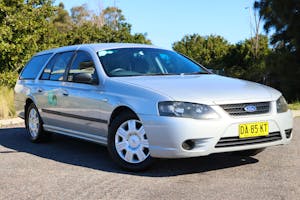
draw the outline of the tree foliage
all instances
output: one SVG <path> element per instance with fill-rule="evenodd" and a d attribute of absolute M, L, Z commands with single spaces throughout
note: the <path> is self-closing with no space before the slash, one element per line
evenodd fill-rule
<path fill-rule="evenodd" d="M 259 82 L 270 85 L 282 91 L 289 100 L 293 100 L 300 99 L 300 24 L 300 4 L 299 0 L 262 0 L 254 2 L 254 7 L 259 14 L 259 22 L 262 20 L 264 23 L 264 28 L 268 33 L 270 30 L 274 31 L 271 37 L 270 44 L 267 37 L 258 33 L 259 23 L 255 26 L 257 31 L 254 37 L 247 39 L 236 44 L 229 44 L 225 39 L 220 36 L 208 36 L 204 37 L 197 34 L 189 35 L 184 36 L 181 40 L 174 43 L 173 49 L 190 57 L 209 68 L 216 69 L 224 69 L 227 75 Z M 271 50 L 269 44 L 274 46 Z"/>
<path fill-rule="evenodd" d="M 197 34 L 187 35 L 183 37 L 180 41 L 173 43 L 173 48 L 174 50 L 183 54 L 204 65 L 214 69 L 221 69 L 224 65 L 223 61 L 225 57 L 228 53 L 230 47 L 229 43 L 223 38 L 224 37 L 211 35 L 209 36 L 203 37 Z"/>
<path fill-rule="evenodd" d="M 78 6 L 71 8 L 71 17 L 75 25 L 80 26 L 87 22 L 88 21 L 90 16 L 90 12 L 88 11 L 87 4 L 83 4 L 82 6 Z"/>
<path fill-rule="evenodd" d="M 104 25 L 105 24 L 113 30 L 119 30 L 126 22 L 125 23 L 125 18 L 120 9 L 115 7 L 109 7 L 105 9 L 104 9 L 101 14 L 100 17 L 102 20 Z"/>
<path fill-rule="evenodd" d="M 255 8 L 258 9 L 260 14 L 264 20 L 265 24 L 264 23 L 264 28 L 267 32 L 275 28 L 275 32 L 271 38 L 271 43 L 277 48 L 281 48 L 285 47 L 291 51 L 300 50 L 300 4 L 299 0 L 263 0 L 259 1 L 256 1 L 254 5 Z"/>
<path fill-rule="evenodd" d="M 265 60 L 266 56 L 270 53 L 268 46 L 268 39 L 266 36 L 260 35 L 257 36 L 238 43 L 234 45 L 231 44 L 222 37 L 212 35 L 203 37 L 197 34 L 183 36 L 181 40 L 173 44 L 173 48 L 174 50 L 186 55 L 198 62 L 209 68 L 216 70 L 224 70 L 227 75 L 231 76 L 250 80 L 258 82 L 263 82 L 265 78 L 266 68 Z"/>
<path fill-rule="evenodd" d="M 29 59 L 34 54 L 39 51 L 55 47 L 85 43 L 106 42 L 123 42 L 146 43 L 152 43 L 146 37 L 146 35 L 141 33 L 131 34 L 131 25 L 127 23 L 120 9 L 112 7 L 106 8 L 98 16 L 94 13 L 88 10 L 86 5 L 75 7 L 71 9 L 71 16 L 64 8 L 63 2 L 54 7 L 52 0 L 0 0 L 0 65 L 0 72 L 7 71 L 19 71 Z M 99 24 L 99 21 L 104 22 Z"/>
<path fill-rule="evenodd" d="M 257 82 L 265 83 L 267 71 L 266 61 L 266 57 L 270 54 L 270 50 L 268 46 L 268 37 L 263 35 L 259 35 L 252 38 L 243 41 L 231 46 L 230 50 L 226 57 L 225 61 L 226 65 L 225 68 L 228 75 L 249 80 Z"/>
<path fill-rule="evenodd" d="M 42 49 L 51 47 L 51 40 L 45 37 L 48 31 L 49 18 L 54 15 L 54 8 L 51 4 L 51 1 L 45 0 L 32 0 L 25 4 L 23 0 L 0 0 L 0 50 L 1 54 L 0 61 L 0 70 L 7 70 L 20 69 L 31 56 L 34 53 Z"/>
<path fill-rule="evenodd" d="M 291 100 L 300 99 L 300 30 L 300 4 L 299 0 L 263 0 L 255 2 L 254 7 L 258 10 L 264 21 L 264 29 L 267 31 L 273 30 L 274 32 L 271 37 L 271 44 L 275 47 L 267 60 L 267 64 L 269 67 L 270 79 L 269 81 L 271 85 L 276 87 L 283 91 L 286 96 Z"/>
<path fill-rule="evenodd" d="M 260 16 L 259 21 L 263 20 L 265 30 L 273 33 L 269 45 L 268 37 L 259 34 L 257 25 L 255 37 L 247 39 L 236 44 L 231 44 L 224 38 L 216 35 L 202 36 L 198 34 L 186 35 L 179 41 L 173 42 L 173 49 L 212 69 L 225 71 L 227 75 L 268 84 L 279 89 L 291 100 L 300 99 L 300 5 L 299 0 L 259 0 L 254 3 L 254 7 Z M 107 7 L 97 14 L 88 10 L 86 5 L 78 6 L 71 9 L 71 14 L 65 10 L 63 3 L 55 7 L 52 0 L 0 0 L 0 67 L 1 79 L 0 84 L 7 83 L 13 85 L 9 79 L 16 77 L 14 72 L 19 71 L 34 53 L 55 47 L 85 43 L 118 42 L 145 43 L 151 43 L 144 33 L 132 34 L 130 25 L 120 9 L 115 7 Z M 270 44 L 274 46 L 271 50 Z"/>

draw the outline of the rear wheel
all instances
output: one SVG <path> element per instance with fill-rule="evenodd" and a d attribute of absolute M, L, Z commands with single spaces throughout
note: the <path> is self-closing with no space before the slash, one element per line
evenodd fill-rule
<path fill-rule="evenodd" d="M 241 151 L 233 152 L 234 155 L 243 156 L 254 156 L 260 153 L 265 150 L 265 148 L 262 148 L 258 149 L 254 149 Z"/>
<path fill-rule="evenodd" d="M 146 169 L 151 163 L 153 159 L 151 158 L 149 150 L 149 144 L 147 136 L 143 125 L 141 121 L 137 118 L 135 114 L 131 113 L 122 113 L 113 120 L 109 129 L 108 142 L 108 149 L 111 156 L 113 160 L 123 168 L 129 170 L 134 171 L 138 171 Z"/>
<path fill-rule="evenodd" d="M 45 141 L 50 139 L 50 133 L 44 131 L 42 125 L 43 124 L 40 116 L 38 111 L 36 107 L 32 102 L 28 107 L 27 111 L 26 112 L 26 118 L 25 123 L 26 121 L 26 127 L 29 137 L 32 142 L 38 142 Z"/>

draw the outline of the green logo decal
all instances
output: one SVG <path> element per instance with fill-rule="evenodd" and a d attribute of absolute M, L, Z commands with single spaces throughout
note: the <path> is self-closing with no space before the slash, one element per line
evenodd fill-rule
<path fill-rule="evenodd" d="M 49 92 L 48 95 L 48 104 L 54 106 L 58 105 L 57 104 L 57 99 L 56 95 L 53 94 L 53 92 Z"/>

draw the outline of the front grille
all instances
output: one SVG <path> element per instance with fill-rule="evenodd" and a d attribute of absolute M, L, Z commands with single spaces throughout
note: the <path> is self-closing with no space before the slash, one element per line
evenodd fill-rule
<path fill-rule="evenodd" d="M 248 103 L 232 104 L 228 104 L 220 105 L 229 115 L 236 116 L 240 116 L 257 114 L 261 114 L 268 113 L 270 110 L 270 102 L 257 102 L 255 103 Z M 251 105 L 256 107 L 256 111 L 252 112 L 247 112 L 245 109 L 246 106 L 250 106 Z"/>
<path fill-rule="evenodd" d="M 218 143 L 217 143 L 215 147 L 218 148 L 227 147 L 231 147 L 238 146 L 255 144 L 262 143 L 277 141 L 282 139 L 280 132 L 273 132 L 266 136 L 257 137 L 249 138 L 229 137 L 225 137 L 220 139 Z"/>

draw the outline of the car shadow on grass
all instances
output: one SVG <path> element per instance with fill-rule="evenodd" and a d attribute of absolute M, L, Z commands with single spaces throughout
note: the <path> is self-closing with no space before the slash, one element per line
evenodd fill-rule
<path fill-rule="evenodd" d="M 0 156 L 2 154 L 22 152 L 63 163 L 99 170 L 116 173 L 129 174 L 137 176 L 160 177 L 164 177 L 206 172 L 216 170 L 218 170 L 256 163 L 259 161 L 257 159 L 250 157 L 245 157 L 233 156 L 229 153 L 221 153 L 202 157 L 181 159 L 159 159 L 153 164 L 151 168 L 143 172 L 130 172 L 120 169 L 110 158 L 106 147 L 96 144 L 60 135 L 53 134 L 52 141 L 45 143 L 35 144 L 30 142 L 25 129 L 21 127 L 17 128 L 8 128 L 0 129 L 0 144 L 9 150 L 0 151 Z"/>

